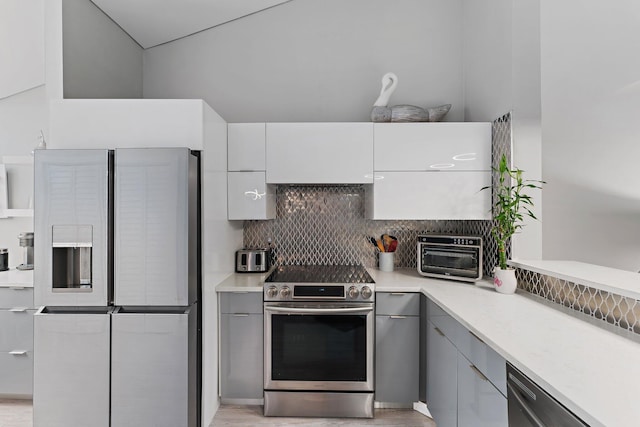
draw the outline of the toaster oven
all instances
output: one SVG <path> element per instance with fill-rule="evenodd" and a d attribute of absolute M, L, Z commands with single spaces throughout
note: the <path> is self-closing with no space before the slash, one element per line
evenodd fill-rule
<path fill-rule="evenodd" d="M 432 235 L 419 235 L 417 241 L 417 265 L 418 273 L 424 276 L 465 281 L 476 281 L 481 279 L 483 270 L 482 261 L 482 238 L 478 236 Z"/>
<path fill-rule="evenodd" d="M 271 251 L 268 249 L 244 249 L 236 251 L 236 272 L 265 272 L 269 270 L 271 263 Z"/>

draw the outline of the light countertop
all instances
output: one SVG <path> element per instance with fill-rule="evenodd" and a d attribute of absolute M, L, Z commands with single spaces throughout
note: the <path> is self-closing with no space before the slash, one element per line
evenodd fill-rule
<path fill-rule="evenodd" d="M 0 287 L 33 287 L 33 270 L 25 270 L 23 271 L 12 268 L 6 271 L 0 272 Z"/>
<path fill-rule="evenodd" d="M 376 283 L 376 292 L 422 292 L 511 363 L 523 372 L 591 426 L 635 426 L 640 418 L 640 406 L 636 403 L 638 386 L 640 382 L 640 344 L 610 332 L 528 298 L 519 292 L 514 295 L 505 295 L 494 291 L 490 282 L 482 281 L 475 284 L 420 277 L 414 269 L 402 269 L 386 273 L 370 267 L 369 272 Z M 262 282 L 267 274 L 234 274 L 216 288 L 218 292 L 240 291 L 249 292 L 262 292 Z"/>

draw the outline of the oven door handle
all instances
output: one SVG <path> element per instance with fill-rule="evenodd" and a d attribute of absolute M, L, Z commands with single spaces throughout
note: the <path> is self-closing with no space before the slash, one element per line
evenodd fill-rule
<path fill-rule="evenodd" d="M 269 306 L 265 306 L 263 310 L 268 311 L 296 314 L 330 314 L 335 313 L 339 314 L 346 313 L 367 313 L 373 311 L 373 307 L 364 307 L 330 308 L 305 308 L 287 307 Z"/>

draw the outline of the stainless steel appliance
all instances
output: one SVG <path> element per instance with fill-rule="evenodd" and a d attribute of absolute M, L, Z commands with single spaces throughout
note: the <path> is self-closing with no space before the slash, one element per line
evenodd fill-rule
<path fill-rule="evenodd" d="M 34 256 L 33 249 L 33 242 L 34 236 L 33 232 L 23 232 L 18 235 L 19 245 L 24 248 L 24 252 L 23 263 L 22 263 L 16 267 L 19 270 L 33 270 L 33 260 Z"/>
<path fill-rule="evenodd" d="M 374 393 L 374 315 L 375 283 L 362 266 L 280 266 L 271 273 L 264 284 L 264 385 L 264 415 L 269 416 L 373 417 Z"/>
<path fill-rule="evenodd" d="M 117 426 L 199 426 L 198 345 L 199 237 L 199 155 L 185 148 L 157 149 L 77 150 L 37 150 L 35 156 L 35 263 L 34 276 L 36 305 L 43 306 L 34 317 L 34 426 L 68 425 Z"/>
<path fill-rule="evenodd" d="M 236 251 L 236 272 L 264 272 L 268 271 L 270 264 L 271 254 L 269 249 L 244 249 Z"/>
<path fill-rule="evenodd" d="M 417 241 L 417 267 L 418 273 L 424 276 L 465 281 L 476 281 L 481 279 L 483 270 L 482 263 L 482 238 L 477 236 L 433 235 L 419 235 Z"/>
<path fill-rule="evenodd" d="M 510 427 L 550 427 L 554 426 L 571 427 L 586 427 L 586 424 L 513 366 L 507 362 L 508 419 Z"/>

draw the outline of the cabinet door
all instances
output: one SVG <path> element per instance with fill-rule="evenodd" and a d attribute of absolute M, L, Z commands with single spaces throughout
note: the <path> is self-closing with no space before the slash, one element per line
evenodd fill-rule
<path fill-rule="evenodd" d="M 491 170 L 491 150 L 492 130 L 491 123 L 450 123 L 387 123 L 374 125 L 374 171 L 422 171 L 445 170 Z"/>
<path fill-rule="evenodd" d="M 11 351 L 0 351 L 0 378 L 3 378 L 0 382 L 0 395 L 11 397 L 27 397 L 33 394 L 33 351 L 17 350 Z"/>
<path fill-rule="evenodd" d="M 220 345 L 220 391 L 222 400 L 229 399 L 263 399 L 263 314 L 248 314 L 221 314 L 220 319 L 221 340 Z"/>
<path fill-rule="evenodd" d="M 491 191 L 487 190 L 480 191 L 483 187 L 491 185 L 491 172 L 468 171 L 448 172 L 376 172 L 376 183 L 365 191 L 373 193 L 368 198 L 365 214 L 367 218 L 387 220 L 397 219 L 402 220 L 478 220 L 491 219 Z"/>
<path fill-rule="evenodd" d="M 428 322 L 427 339 L 427 406 L 438 427 L 457 427 L 457 371 L 458 367 L 457 356 L 458 352 L 456 348 L 433 323 Z"/>
<path fill-rule="evenodd" d="M 265 184 L 265 172 L 228 172 L 228 220 L 261 220 L 272 219 L 276 217 L 275 194 L 275 186 Z"/>
<path fill-rule="evenodd" d="M 373 183 L 373 123 L 266 123 L 266 162 L 267 182 L 278 184 L 332 184 Z"/>
<path fill-rule="evenodd" d="M 376 316 L 376 336 L 375 401 L 382 402 L 404 403 L 408 405 L 419 400 L 419 338 L 420 320 L 419 316 Z"/>
<path fill-rule="evenodd" d="M 36 310 L 29 310 L 22 308 L 14 308 L 16 309 L 0 310 L 0 352 L 4 352 L 33 350 L 33 314 Z"/>
<path fill-rule="evenodd" d="M 264 171 L 266 163 L 265 158 L 265 123 L 231 123 L 227 125 L 228 131 L 228 171 Z"/>
<path fill-rule="evenodd" d="M 507 427 L 508 423 L 507 400 L 479 370 L 460 353 L 458 353 L 458 427 Z"/>

